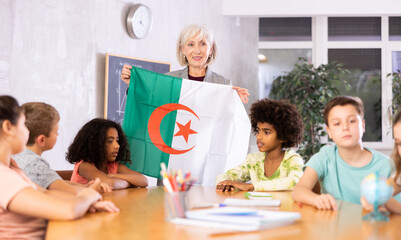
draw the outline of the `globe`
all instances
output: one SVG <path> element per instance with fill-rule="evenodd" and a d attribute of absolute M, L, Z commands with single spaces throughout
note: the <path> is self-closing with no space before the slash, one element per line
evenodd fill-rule
<path fill-rule="evenodd" d="M 388 221 L 388 217 L 378 211 L 378 206 L 385 204 L 392 196 L 393 192 L 392 182 L 387 177 L 381 176 L 377 173 L 373 173 L 368 175 L 362 180 L 361 185 L 361 195 L 366 199 L 368 203 L 372 204 L 374 207 L 374 211 L 368 215 L 364 216 L 364 220 L 383 221 Z"/>

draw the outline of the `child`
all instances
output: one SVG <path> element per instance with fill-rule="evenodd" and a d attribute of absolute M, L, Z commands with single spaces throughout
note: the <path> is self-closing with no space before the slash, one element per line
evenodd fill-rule
<path fill-rule="evenodd" d="M 303 124 L 302 119 L 295 106 L 289 103 L 283 101 L 271 100 L 266 98 L 251 105 L 251 111 L 250 115 L 252 128 L 256 135 L 258 148 L 260 152 L 249 154 L 245 162 L 237 167 L 217 177 L 216 191 L 232 191 L 236 189 L 248 191 L 254 190 L 259 191 L 286 190 L 292 189 L 298 181 L 302 175 L 303 163 L 302 157 L 289 148 L 297 146 L 302 141 L 303 135 Z M 245 183 L 251 179 L 252 183 Z"/>
<path fill-rule="evenodd" d="M 93 180 L 97 178 L 106 183 L 114 189 L 122 189 L 130 187 L 147 187 L 147 178 L 141 174 L 130 169 L 123 164 L 130 163 L 130 155 L 128 147 L 128 142 L 124 133 L 120 125 L 112 121 L 104 119 L 96 118 L 85 124 L 79 131 L 73 142 L 70 146 L 67 153 L 66 158 L 70 163 L 75 163 L 71 181 L 77 183 L 86 184 L 89 180 Z"/>
<path fill-rule="evenodd" d="M 24 151 L 12 157 L 29 178 L 35 183 L 46 189 L 63 191 L 73 194 L 77 194 L 83 187 L 81 184 L 73 184 L 62 179 L 54 170 L 50 168 L 49 163 L 41 157 L 42 153 L 53 148 L 57 140 L 60 116 L 56 109 L 52 106 L 45 103 L 37 102 L 32 102 L 21 105 L 26 118 L 26 125 L 29 131 L 29 136 L 26 148 Z M 106 184 L 102 183 L 98 191 L 110 192 L 111 188 Z"/>
<path fill-rule="evenodd" d="M 44 239 L 47 223 L 45 219 L 54 220 L 66 220 L 75 219 L 83 216 L 89 209 L 94 210 L 105 210 L 111 212 L 119 211 L 112 202 L 98 201 L 102 198 L 100 194 L 91 188 L 85 188 L 79 192 L 77 196 L 56 191 L 46 190 L 35 184 L 28 178 L 18 166 L 11 156 L 20 152 L 24 149 L 27 141 L 29 132 L 25 125 L 25 117 L 20 107 L 15 99 L 9 96 L 0 96 L 0 206 L 0 239 Z"/>
<path fill-rule="evenodd" d="M 365 127 L 363 103 L 358 97 L 340 96 L 332 99 L 326 104 L 324 111 L 324 118 L 328 135 L 336 145 L 332 146 L 324 146 L 308 162 L 303 176 L 295 187 L 292 195 L 294 200 L 312 205 L 319 209 L 331 209 L 336 210 L 337 206 L 335 200 L 337 199 L 360 204 L 360 184 L 363 178 L 370 173 L 378 171 L 381 175 L 390 176 L 392 169 L 390 159 L 384 155 L 371 149 L 362 147 L 362 138 Z M 318 180 L 323 194 L 315 194 L 312 189 Z"/>
<path fill-rule="evenodd" d="M 393 180 L 394 196 L 401 192 L 401 112 L 400 110 L 393 120 L 393 134 L 395 142 L 393 150 L 392 157 L 394 161 L 396 172 Z M 401 214 L 401 203 L 393 198 L 388 201 L 385 206 L 389 211 L 394 213 Z M 362 196 L 361 201 L 362 205 L 366 210 L 371 211 L 373 210 L 373 206 L 367 203 L 365 199 Z"/>

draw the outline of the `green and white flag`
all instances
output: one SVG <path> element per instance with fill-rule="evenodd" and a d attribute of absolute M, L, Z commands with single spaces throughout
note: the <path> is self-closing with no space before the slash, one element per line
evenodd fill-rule
<path fill-rule="evenodd" d="M 190 171 L 192 177 L 197 178 L 197 183 L 207 186 L 214 185 L 217 175 L 242 163 L 246 158 L 250 134 L 250 122 L 244 107 L 236 91 L 232 87 L 218 84 L 200 82 L 177 78 L 139 68 L 133 67 L 131 73 L 131 77 L 123 124 L 123 128 L 129 142 L 132 162 L 128 167 L 149 176 L 160 177 L 160 163 L 164 162 L 169 169 L 180 169 L 184 172 Z"/>

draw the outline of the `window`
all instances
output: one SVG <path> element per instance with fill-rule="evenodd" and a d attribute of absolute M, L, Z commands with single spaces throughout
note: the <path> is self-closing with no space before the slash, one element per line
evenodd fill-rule
<path fill-rule="evenodd" d="M 291 71 L 293 66 L 297 61 L 299 57 L 304 57 L 312 62 L 312 18 L 308 17 L 309 18 L 259 18 L 259 36 L 260 40 L 259 49 L 259 97 L 260 99 L 269 95 L 273 81 L 278 76 L 282 75 L 286 71 Z"/>
<path fill-rule="evenodd" d="M 351 86 L 350 92 L 345 91 L 345 89 L 340 89 L 343 95 L 359 96 L 364 103 L 365 119 L 365 132 L 363 137 L 363 141 L 379 142 L 382 140 L 381 119 L 382 114 L 381 103 L 381 56 L 381 49 L 328 49 L 328 58 L 329 62 L 336 61 L 346 64 L 344 67 L 350 70 L 350 74 L 343 76 Z"/>
<path fill-rule="evenodd" d="M 260 41 L 311 41 L 311 18 L 260 18 L 259 23 L 259 37 Z"/>
<path fill-rule="evenodd" d="M 298 57 L 305 57 L 316 65 L 324 64 L 333 61 L 342 62 L 351 73 L 342 77 L 346 78 L 352 87 L 351 93 L 343 90 L 343 94 L 360 96 L 365 106 L 366 131 L 363 138 L 364 146 L 379 149 L 392 149 L 391 125 L 387 114 L 387 110 L 391 103 L 391 79 L 386 78 L 387 74 L 401 69 L 401 20 L 401 16 L 387 17 L 383 16 L 365 17 L 337 17 L 317 16 L 312 18 L 260 18 L 260 32 L 259 53 L 265 55 L 268 59 L 259 63 L 259 82 L 260 88 L 259 95 L 260 99 L 267 96 L 271 82 L 280 72 L 292 70 L 291 66 Z M 310 23 L 311 28 L 307 29 Z"/>
<path fill-rule="evenodd" d="M 311 61 L 311 49 L 260 49 L 258 54 L 262 57 L 259 60 L 259 94 L 260 98 L 267 96 L 269 96 L 273 81 L 279 76 L 283 74 L 287 71 L 291 71 L 294 65 L 297 61 L 299 57 L 303 57 Z"/>
<path fill-rule="evenodd" d="M 401 51 L 393 51 L 392 54 L 392 72 L 394 72 L 401 71 Z"/>
<path fill-rule="evenodd" d="M 401 17 L 389 17 L 389 40 L 401 40 Z"/>
<path fill-rule="evenodd" d="M 362 40 L 367 41 L 374 41 L 381 40 L 381 17 L 329 17 L 328 20 L 328 41 L 360 41 Z"/>

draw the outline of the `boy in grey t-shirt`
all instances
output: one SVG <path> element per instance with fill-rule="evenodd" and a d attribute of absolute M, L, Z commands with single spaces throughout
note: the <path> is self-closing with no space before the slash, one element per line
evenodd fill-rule
<path fill-rule="evenodd" d="M 41 157 L 42 153 L 53 148 L 57 140 L 58 134 L 60 116 L 56 109 L 52 106 L 48 104 L 40 102 L 30 102 L 22 105 L 23 111 L 26 117 L 26 125 L 30 132 L 26 148 L 23 152 L 13 156 L 13 159 L 17 162 L 19 166 L 31 180 L 45 189 L 56 190 L 76 194 L 86 186 L 65 181 L 52 169 L 47 161 Z M 89 183 L 87 187 L 91 187 L 100 192 L 110 192 L 111 188 L 107 184 L 103 183 L 97 184 Z"/>
<path fill-rule="evenodd" d="M 57 173 L 57 172 L 50 168 L 50 166 L 48 162 L 38 154 L 27 148 L 22 152 L 12 157 L 17 162 L 19 166 L 31 180 L 42 187 L 46 189 L 52 189 L 56 185 L 63 185 L 61 177 Z M 53 184 L 52 188 L 49 187 Z M 71 191 L 74 192 L 75 190 Z"/>

